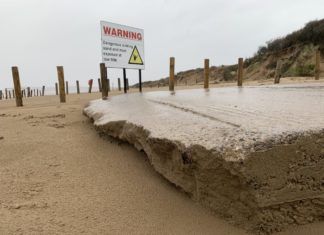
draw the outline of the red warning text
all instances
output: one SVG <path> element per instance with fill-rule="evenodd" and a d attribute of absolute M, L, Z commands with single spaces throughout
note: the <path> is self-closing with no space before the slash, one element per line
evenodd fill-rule
<path fill-rule="evenodd" d="M 138 32 L 134 32 L 122 29 L 115 28 L 107 26 L 103 26 L 103 30 L 104 34 L 109 36 L 123 38 L 127 39 L 132 40 L 142 41 L 142 34 Z"/>

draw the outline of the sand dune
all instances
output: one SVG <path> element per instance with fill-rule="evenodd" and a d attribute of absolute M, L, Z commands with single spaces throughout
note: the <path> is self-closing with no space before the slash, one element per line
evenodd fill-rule
<path fill-rule="evenodd" d="M 191 201 L 186 195 L 175 188 L 154 171 L 147 161 L 146 156 L 127 144 L 105 137 L 100 137 L 86 117 L 82 115 L 82 109 L 88 101 L 100 97 L 99 93 L 72 95 L 67 96 L 67 104 L 60 104 L 57 96 L 34 97 L 24 100 L 24 107 L 16 109 L 14 100 L 6 101 L 0 101 L 0 138 L 0 164 L 0 234 L 221 234 L 246 234 L 246 232 L 231 225 L 214 215 L 208 210 Z M 281 234 L 324 234 L 324 223 L 296 227 Z"/>

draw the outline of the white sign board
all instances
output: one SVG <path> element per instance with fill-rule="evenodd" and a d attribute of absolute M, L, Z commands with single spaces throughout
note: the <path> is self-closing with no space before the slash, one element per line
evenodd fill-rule
<path fill-rule="evenodd" d="M 105 63 L 107 67 L 116 68 L 139 69 L 145 69 L 144 52 L 144 30 L 108 22 L 101 21 L 101 37 L 102 57 L 103 63 Z"/>

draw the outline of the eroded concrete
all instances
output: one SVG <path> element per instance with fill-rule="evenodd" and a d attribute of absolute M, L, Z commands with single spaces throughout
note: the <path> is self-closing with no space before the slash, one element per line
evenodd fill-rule
<path fill-rule="evenodd" d="M 95 126 L 102 132 L 134 144 L 137 149 L 145 151 L 153 167 L 166 178 L 186 192 L 194 199 L 235 223 L 257 233 L 268 233 L 279 231 L 292 224 L 304 224 L 324 219 L 324 87 L 316 83 L 305 86 L 284 86 L 225 88 L 179 91 L 174 94 L 167 92 L 155 92 L 139 94 L 131 94 L 113 97 L 105 101 L 100 100 L 92 101 L 84 111 L 94 122 Z"/>

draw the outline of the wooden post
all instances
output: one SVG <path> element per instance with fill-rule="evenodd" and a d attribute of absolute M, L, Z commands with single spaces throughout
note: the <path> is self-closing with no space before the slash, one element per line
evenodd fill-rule
<path fill-rule="evenodd" d="M 169 79 L 169 91 L 174 91 L 174 75 L 175 63 L 175 59 L 174 57 L 170 57 L 170 64 Z"/>
<path fill-rule="evenodd" d="M 121 82 L 119 77 L 118 80 L 118 90 L 121 91 Z"/>
<path fill-rule="evenodd" d="M 27 97 L 31 97 L 30 87 L 27 87 Z"/>
<path fill-rule="evenodd" d="M 0 100 L 2 100 L 2 94 L 3 96 L 2 90 L 0 90 Z"/>
<path fill-rule="evenodd" d="M 68 81 L 66 81 L 66 95 L 68 95 L 69 94 Z"/>
<path fill-rule="evenodd" d="M 37 88 L 37 96 L 39 96 L 39 90 Z"/>
<path fill-rule="evenodd" d="M 23 106 L 23 104 L 21 92 L 21 87 L 19 75 L 18 67 L 12 67 L 12 71 L 14 86 L 15 91 L 16 95 L 16 106 L 18 107 Z"/>
<path fill-rule="evenodd" d="M 315 70 L 315 80 L 319 80 L 320 76 L 320 51 L 321 50 L 317 49 L 316 54 Z"/>
<path fill-rule="evenodd" d="M 8 99 L 8 92 L 6 87 L 5 90 L 5 99 Z"/>
<path fill-rule="evenodd" d="M 45 86 L 42 86 L 42 96 L 46 95 L 45 94 Z"/>
<path fill-rule="evenodd" d="M 60 102 L 63 103 L 67 102 L 66 101 L 65 86 L 64 77 L 64 73 L 63 66 L 57 66 L 58 81 L 59 87 Z"/>
<path fill-rule="evenodd" d="M 9 95 L 9 99 L 11 99 L 11 91 L 9 89 L 8 93 Z"/>
<path fill-rule="evenodd" d="M 58 95 L 58 83 L 55 83 L 55 87 L 56 95 Z"/>
<path fill-rule="evenodd" d="M 90 79 L 89 82 L 89 88 L 88 93 L 91 93 L 92 91 L 93 79 Z"/>
<path fill-rule="evenodd" d="M 209 59 L 205 59 L 204 62 L 204 88 L 207 89 L 209 88 Z"/>
<path fill-rule="evenodd" d="M 139 69 L 139 92 L 142 92 L 142 76 L 141 69 Z"/>
<path fill-rule="evenodd" d="M 238 61 L 238 86 L 240 86 L 240 88 L 243 84 L 243 58 L 239 58 Z"/>
<path fill-rule="evenodd" d="M 126 79 L 126 87 L 128 91 L 129 89 L 129 81 L 127 77 Z"/>
<path fill-rule="evenodd" d="M 282 61 L 279 59 L 277 62 L 275 74 L 275 78 L 274 82 L 275 84 L 279 84 L 280 83 L 281 73 Z"/>
<path fill-rule="evenodd" d="M 126 74 L 126 70 L 127 69 L 123 68 L 123 75 L 124 89 L 124 93 L 127 93 L 127 89 Z"/>
<path fill-rule="evenodd" d="M 100 78 L 98 78 L 98 84 L 99 92 L 102 92 L 102 88 Z"/>
<path fill-rule="evenodd" d="M 107 71 L 106 67 L 104 63 L 101 63 L 100 66 L 101 83 L 102 85 L 102 98 L 103 100 L 107 99 L 108 95 L 107 78 Z"/>
<path fill-rule="evenodd" d="M 80 93 L 79 81 L 77 80 L 76 80 L 77 94 L 81 94 Z"/>
<path fill-rule="evenodd" d="M 31 98 L 33 95 L 33 90 L 31 90 Z"/>
<path fill-rule="evenodd" d="M 110 79 L 107 79 L 108 92 L 112 91 L 111 90 L 110 83 Z"/>

